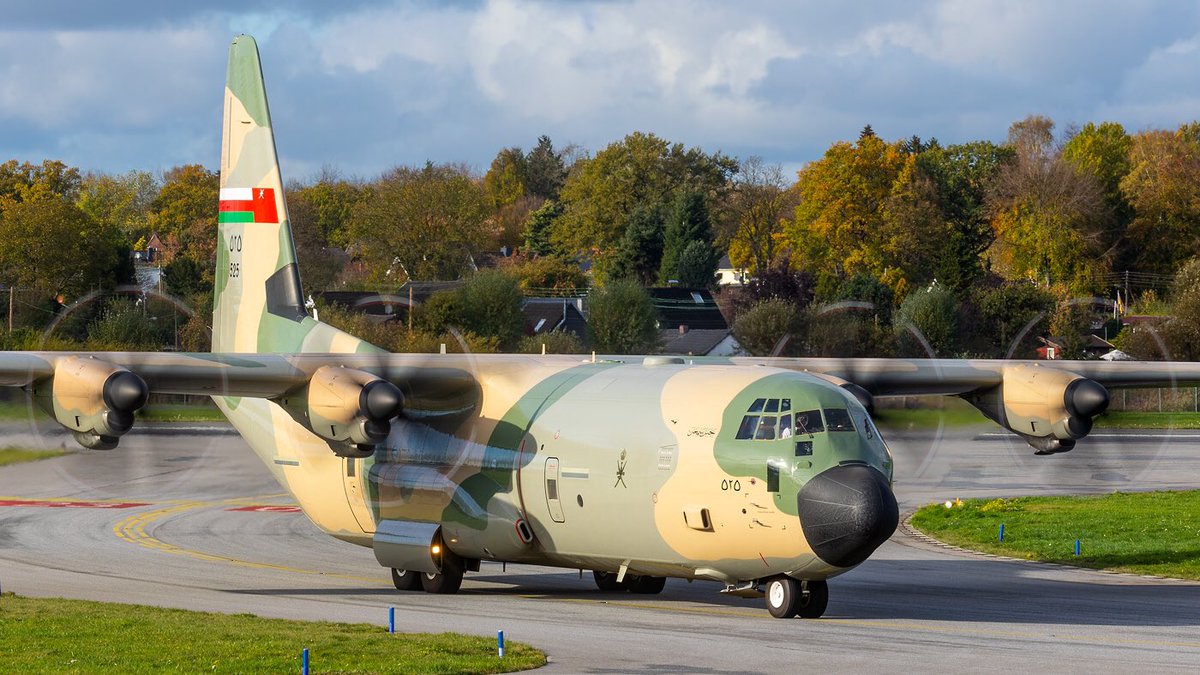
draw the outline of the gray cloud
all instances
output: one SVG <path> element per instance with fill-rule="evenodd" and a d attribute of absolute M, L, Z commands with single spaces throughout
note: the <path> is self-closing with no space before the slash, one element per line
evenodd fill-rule
<path fill-rule="evenodd" d="M 259 39 L 285 175 L 304 178 L 327 164 L 364 177 L 401 163 L 460 160 L 484 169 L 501 146 L 529 146 L 544 132 L 560 146 L 573 141 L 594 151 L 636 129 L 736 155 L 757 154 L 792 167 L 817 158 L 832 141 L 852 138 L 868 122 L 884 137 L 936 136 L 945 142 L 1003 138 L 1009 123 L 1030 113 L 1047 114 L 1063 124 L 1113 119 L 1132 129 L 1171 127 L 1195 118 L 1200 96 L 1200 18 L 1195 5 L 1163 2 L 1035 2 L 1011 0 L 840 3 L 765 2 L 744 6 L 676 1 L 533 3 L 499 0 L 483 3 L 302 2 L 282 11 L 265 2 L 211 2 L 203 10 L 137 1 L 103 13 L 89 3 L 45 2 L 21 7 L 6 18 L 0 46 L 0 158 L 56 157 L 89 169 L 161 168 L 188 161 L 214 165 L 226 43 L 235 31 L 252 31 Z"/>

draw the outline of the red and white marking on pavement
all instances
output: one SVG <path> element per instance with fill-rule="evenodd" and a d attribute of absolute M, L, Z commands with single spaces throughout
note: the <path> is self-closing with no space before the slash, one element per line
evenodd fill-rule
<path fill-rule="evenodd" d="M 0 499 L 0 507 L 31 507 L 54 508 L 86 508 L 109 509 L 122 509 L 146 506 L 151 505 L 147 503 L 130 502 L 86 501 L 19 499 Z"/>
<path fill-rule="evenodd" d="M 294 513 L 299 513 L 303 511 L 299 506 L 279 505 L 251 505 L 247 506 L 226 509 L 229 511 L 250 512 Z"/>

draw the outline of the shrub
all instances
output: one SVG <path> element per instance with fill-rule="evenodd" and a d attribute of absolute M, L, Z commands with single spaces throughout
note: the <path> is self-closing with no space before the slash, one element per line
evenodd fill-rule
<path fill-rule="evenodd" d="M 741 346 L 751 354 L 757 356 L 771 355 L 780 341 L 786 336 L 790 336 L 796 328 L 799 314 L 792 302 L 779 298 L 772 298 L 755 303 L 750 309 L 741 314 L 732 327 L 733 334 Z"/>

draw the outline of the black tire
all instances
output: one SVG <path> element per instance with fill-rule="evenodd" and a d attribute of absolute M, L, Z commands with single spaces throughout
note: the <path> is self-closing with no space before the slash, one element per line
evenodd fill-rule
<path fill-rule="evenodd" d="M 633 593 L 640 594 L 658 594 L 663 590 L 666 582 L 666 577 L 660 577 L 639 575 L 627 580 L 628 590 Z"/>
<path fill-rule="evenodd" d="M 409 570 L 400 570 L 393 568 L 391 571 L 393 583 L 398 590 L 403 591 L 414 591 L 421 589 L 421 573 Z"/>
<path fill-rule="evenodd" d="M 768 611 L 775 618 L 785 619 L 795 617 L 798 611 L 802 594 L 800 582 L 790 577 L 782 576 L 770 579 L 767 583 L 765 597 Z"/>
<path fill-rule="evenodd" d="M 805 581 L 803 585 L 806 592 L 799 599 L 796 613 L 802 618 L 811 619 L 820 618 L 825 612 L 828 606 L 829 596 L 828 584 L 825 580 Z"/>
<path fill-rule="evenodd" d="M 625 590 L 628 586 L 629 580 L 628 576 L 623 582 L 617 582 L 617 574 L 610 572 L 595 570 L 593 574 L 596 585 L 602 591 L 613 592 Z"/>
<path fill-rule="evenodd" d="M 453 594 L 458 592 L 462 584 L 464 573 L 464 566 L 461 559 L 447 549 L 442 555 L 442 565 L 441 572 L 436 574 L 426 573 L 421 575 L 420 582 L 422 587 L 425 592 L 437 594 Z"/>

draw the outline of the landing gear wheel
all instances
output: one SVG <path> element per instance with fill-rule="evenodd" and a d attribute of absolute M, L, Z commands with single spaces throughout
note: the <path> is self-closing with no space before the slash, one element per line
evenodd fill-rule
<path fill-rule="evenodd" d="M 437 594 L 453 594 L 459 592 L 464 574 L 464 567 L 462 559 L 446 549 L 442 554 L 441 572 L 436 574 L 426 573 L 421 575 L 420 583 L 425 592 Z"/>
<path fill-rule="evenodd" d="M 640 575 L 628 580 L 628 588 L 630 592 L 638 594 L 657 594 L 661 592 L 665 586 L 666 578 L 662 577 Z"/>
<path fill-rule="evenodd" d="M 801 593 L 801 586 L 800 582 L 790 577 L 783 576 L 770 579 L 767 583 L 765 597 L 768 610 L 773 617 L 783 619 L 795 617 L 799 608 Z"/>
<path fill-rule="evenodd" d="M 829 597 L 828 583 L 824 580 L 804 581 L 802 585 L 807 592 L 800 596 L 796 612 L 801 618 L 812 619 L 821 617 L 827 609 Z"/>
<path fill-rule="evenodd" d="M 421 573 L 409 570 L 401 570 L 393 568 L 391 571 L 393 583 L 398 590 L 405 591 L 414 591 L 421 588 Z"/>
<path fill-rule="evenodd" d="M 600 590 L 612 592 L 625 590 L 628 586 L 628 577 L 625 581 L 617 582 L 617 574 L 610 572 L 595 570 L 593 574 L 596 585 Z"/>

